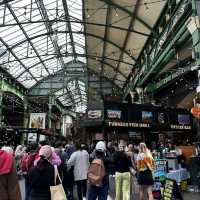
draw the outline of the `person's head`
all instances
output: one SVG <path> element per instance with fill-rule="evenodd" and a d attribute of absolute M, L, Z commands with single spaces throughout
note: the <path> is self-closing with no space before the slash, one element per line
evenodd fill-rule
<path fill-rule="evenodd" d="M 108 142 L 107 147 L 109 149 L 113 148 L 113 143 L 112 142 Z"/>
<path fill-rule="evenodd" d="M 133 151 L 133 146 L 134 145 L 130 144 L 128 146 L 128 151 L 134 152 Z"/>
<path fill-rule="evenodd" d="M 44 140 L 39 142 L 39 147 L 43 147 L 41 146 L 47 145 L 47 141 Z"/>
<path fill-rule="evenodd" d="M 139 152 L 142 153 L 146 153 L 147 151 L 147 147 L 145 143 L 140 143 L 139 146 Z"/>
<path fill-rule="evenodd" d="M 122 143 L 119 143 L 118 147 L 119 151 L 125 151 L 126 146 Z"/>
<path fill-rule="evenodd" d="M 28 146 L 27 150 L 28 148 L 28 152 L 32 151 L 36 151 L 38 147 L 38 144 L 35 142 L 31 142 Z"/>
<path fill-rule="evenodd" d="M 96 151 L 105 152 L 106 152 L 106 146 L 105 142 L 101 141 L 100 141 L 98 142 L 97 143 L 95 149 Z"/>
<path fill-rule="evenodd" d="M 39 151 L 39 153 L 40 157 L 41 157 L 47 160 L 51 160 L 53 153 L 51 146 L 47 145 L 45 145 L 41 147 Z"/>
<path fill-rule="evenodd" d="M 127 144 L 125 140 L 121 139 L 120 138 L 118 145 L 118 150 L 121 151 L 125 151 L 126 149 Z"/>
<path fill-rule="evenodd" d="M 22 145 L 18 145 L 15 150 L 15 155 L 19 155 L 23 153 L 23 146 Z"/>
<path fill-rule="evenodd" d="M 82 143 L 81 145 L 81 149 L 84 150 L 88 151 L 88 148 L 86 144 Z"/>
<path fill-rule="evenodd" d="M 57 141 L 55 144 L 55 148 L 57 148 L 62 149 L 63 147 L 63 142 L 61 141 Z"/>
<path fill-rule="evenodd" d="M 80 142 L 76 142 L 75 144 L 76 150 L 81 150 L 82 148 L 81 147 L 81 143 Z"/>

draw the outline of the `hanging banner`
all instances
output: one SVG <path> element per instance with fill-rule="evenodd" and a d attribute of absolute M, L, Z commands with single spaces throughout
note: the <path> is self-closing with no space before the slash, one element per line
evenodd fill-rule
<path fill-rule="evenodd" d="M 107 117 L 111 119 L 121 119 L 121 115 L 122 111 L 118 110 L 113 110 L 109 109 L 108 111 L 107 109 Z"/>
<path fill-rule="evenodd" d="M 88 113 L 88 118 L 91 119 L 100 119 L 102 116 L 102 111 L 100 110 L 89 110 Z"/>
<path fill-rule="evenodd" d="M 30 119 L 29 128 L 45 129 L 45 125 L 46 113 L 30 113 Z"/>

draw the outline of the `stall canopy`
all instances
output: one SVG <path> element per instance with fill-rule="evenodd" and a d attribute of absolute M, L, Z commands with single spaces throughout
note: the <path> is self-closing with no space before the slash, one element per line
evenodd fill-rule
<path fill-rule="evenodd" d="M 4 76 L 12 76 L 28 90 L 31 96 L 34 90 L 42 95 L 41 90 L 48 89 L 47 95 L 54 95 L 64 106 L 71 107 L 72 110 L 78 112 L 85 112 L 87 106 L 88 98 L 95 93 L 90 88 L 91 85 L 98 87 L 99 94 L 112 94 L 114 88 L 120 91 L 123 87 L 140 53 L 141 52 L 148 37 L 154 37 L 155 33 L 153 28 L 159 16 L 167 1 L 161 0 L 135 0 L 133 1 L 121 0 L 37 0 L 4 0 L 0 2 L 0 60 L 1 70 Z M 56 84 L 54 77 L 59 75 L 58 84 L 63 85 L 55 88 L 51 86 Z M 93 80 L 91 77 L 98 77 Z"/>

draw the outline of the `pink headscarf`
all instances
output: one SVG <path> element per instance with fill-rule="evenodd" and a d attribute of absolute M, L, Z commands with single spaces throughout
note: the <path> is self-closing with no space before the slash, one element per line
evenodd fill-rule
<path fill-rule="evenodd" d="M 39 155 L 42 156 L 44 156 L 47 160 L 51 160 L 53 152 L 52 151 L 51 147 L 49 145 L 45 145 L 41 147 L 39 151 Z"/>
<path fill-rule="evenodd" d="M 42 146 L 39 152 L 39 154 L 40 156 L 44 156 L 52 165 L 57 165 L 58 167 L 61 163 L 61 160 L 59 156 L 55 153 L 53 148 L 48 145 L 44 145 L 46 146 Z M 38 161 L 39 161 L 40 157 L 39 156 L 34 162 L 34 166 L 36 166 Z"/>

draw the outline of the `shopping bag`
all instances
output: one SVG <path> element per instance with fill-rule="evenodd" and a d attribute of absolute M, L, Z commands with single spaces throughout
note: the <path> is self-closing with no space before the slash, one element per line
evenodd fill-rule
<path fill-rule="evenodd" d="M 67 200 L 67 199 L 62 183 L 60 176 L 58 172 L 57 166 L 54 166 L 54 186 L 50 186 L 51 200 Z M 58 177 L 60 184 L 56 185 L 56 183 L 57 177 Z"/>

